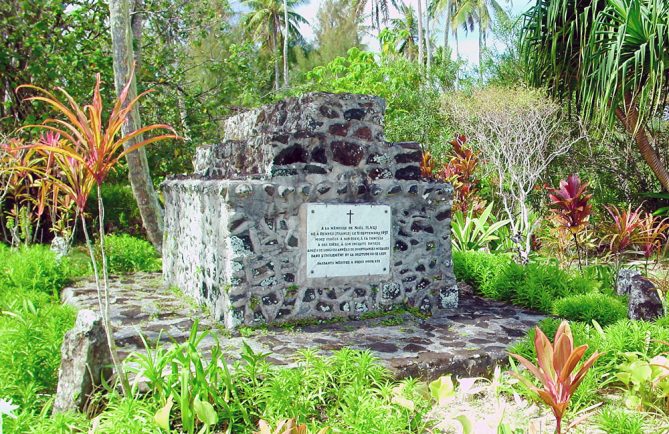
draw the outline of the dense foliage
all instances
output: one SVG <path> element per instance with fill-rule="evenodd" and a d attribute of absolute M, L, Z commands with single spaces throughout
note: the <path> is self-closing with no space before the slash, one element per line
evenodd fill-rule
<path fill-rule="evenodd" d="M 147 241 L 130 236 L 126 234 L 110 235 L 105 236 L 105 246 L 109 268 L 109 272 L 114 274 L 136 272 L 151 272 L 160 271 L 161 267 L 160 260 L 153 246 Z"/>

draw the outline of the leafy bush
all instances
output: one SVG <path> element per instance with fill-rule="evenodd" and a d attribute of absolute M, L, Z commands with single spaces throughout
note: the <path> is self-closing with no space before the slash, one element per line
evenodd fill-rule
<path fill-rule="evenodd" d="M 48 395 L 54 393 L 57 381 L 57 373 L 60 363 L 60 349 L 65 332 L 73 326 L 76 314 L 71 307 L 53 303 L 43 305 L 38 307 L 31 301 L 30 296 L 24 294 L 10 306 L 9 311 L 6 306 L 0 317 L 0 397 L 5 399 L 10 398 L 23 409 L 38 410 L 48 399 Z"/>
<path fill-rule="evenodd" d="M 483 252 L 467 252 L 453 251 L 452 256 L 454 273 L 457 279 L 465 282 L 478 288 L 483 294 L 494 298 L 493 295 L 486 294 L 487 290 L 491 285 L 497 275 L 507 268 L 513 262 L 508 256 L 502 255 L 493 255 Z"/>
<path fill-rule="evenodd" d="M 119 235 L 109 235 L 105 236 L 105 247 L 110 273 L 123 273 L 144 271 L 149 272 L 159 271 L 161 266 L 160 260 L 154 247 L 147 241 L 124 234 Z"/>
<path fill-rule="evenodd" d="M 129 185 L 121 184 L 102 184 L 102 196 L 105 209 L 105 230 L 108 232 L 122 232 L 136 235 L 142 232 L 142 222 L 136 200 Z M 88 203 L 88 212 L 96 219 L 98 212 L 95 192 L 93 192 L 89 198 Z"/>
<path fill-rule="evenodd" d="M 70 278 L 74 277 L 76 269 L 71 267 L 67 258 L 60 260 L 56 259 L 56 255 L 47 246 L 39 245 L 27 246 L 15 250 L 9 249 L 0 249 L 0 294 L 17 290 L 34 291 L 57 295 L 58 292 Z"/>
<path fill-rule="evenodd" d="M 478 217 L 474 215 L 474 210 L 470 209 L 466 214 L 461 211 L 457 211 L 453 214 L 453 218 L 451 223 L 452 241 L 453 250 L 460 251 L 474 251 L 488 249 L 491 242 L 498 240 L 497 231 L 509 223 L 509 220 L 496 221 L 495 217 L 491 214 L 493 203 L 490 203 Z"/>
<path fill-rule="evenodd" d="M 561 318 L 589 323 L 593 320 L 597 321 L 602 326 L 611 324 L 627 317 L 627 305 L 618 297 L 595 293 L 570 296 L 556 300 L 553 305 L 553 314 Z"/>
<path fill-rule="evenodd" d="M 453 265 L 456 278 L 464 281 L 476 287 L 483 296 L 499 300 L 512 302 L 521 306 L 548 313 L 552 311 L 553 303 L 556 299 L 571 295 L 588 293 L 597 289 L 600 285 L 593 279 L 577 274 L 573 274 L 561 269 L 555 265 L 547 264 L 531 264 L 524 266 L 514 263 L 508 256 L 490 254 L 482 252 L 453 252 Z"/>

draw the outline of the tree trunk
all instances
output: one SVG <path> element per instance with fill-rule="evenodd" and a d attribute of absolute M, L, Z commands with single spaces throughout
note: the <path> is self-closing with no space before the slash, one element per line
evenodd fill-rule
<path fill-rule="evenodd" d="M 479 51 L 478 55 L 479 63 L 479 81 L 481 85 L 483 82 L 483 63 L 482 65 L 483 57 L 483 30 L 479 22 Z"/>
<path fill-rule="evenodd" d="M 288 34 L 289 26 L 288 13 L 288 9 L 287 0 L 283 0 L 284 12 L 284 26 L 283 57 L 283 65 L 284 83 L 284 87 L 287 88 L 289 87 L 288 66 Z"/>
<path fill-rule="evenodd" d="M 618 119 L 624 126 L 627 132 L 632 135 L 641 155 L 656 177 L 665 191 L 669 191 L 669 173 L 663 164 L 657 152 L 653 147 L 648 136 L 645 126 L 637 125 L 639 120 L 638 111 L 632 99 L 631 95 L 625 94 L 625 102 L 628 108 L 626 113 L 622 108 L 617 107 L 615 112 Z"/>
<path fill-rule="evenodd" d="M 138 70 L 141 68 L 142 54 L 142 41 L 143 17 L 141 12 L 143 8 L 143 0 L 132 0 L 131 27 L 133 37 L 135 69 Z"/>
<path fill-rule="evenodd" d="M 455 41 L 456 57 L 459 57 L 459 44 L 458 31 L 456 28 L 454 35 Z"/>
<path fill-rule="evenodd" d="M 163 217 L 163 211 L 152 183 L 145 150 L 142 148 L 127 155 L 129 178 L 148 238 L 158 251 L 162 252 L 163 230 L 164 226 Z M 110 0 L 109 2 L 112 43 L 114 78 L 116 93 L 120 94 L 129 79 L 133 80 L 127 98 L 128 102 L 134 99 L 137 93 L 135 80 L 132 74 L 134 55 L 133 56 L 131 25 L 129 13 L 129 0 Z M 123 124 L 122 134 L 126 135 L 142 127 L 138 106 L 133 109 L 129 114 L 127 121 Z M 127 148 L 144 139 L 139 136 L 123 145 Z"/>
<path fill-rule="evenodd" d="M 423 30 L 423 25 L 422 4 L 422 0 L 418 0 L 417 4 L 418 32 L 418 55 L 419 67 L 422 68 L 424 63 L 424 54 L 423 47 L 424 49 Z"/>
<path fill-rule="evenodd" d="M 426 0 L 426 18 L 425 22 L 426 32 L 425 37 L 426 41 L 427 63 L 427 69 L 429 72 L 431 68 L 432 54 L 430 35 L 430 17 L 428 4 Z M 419 0 L 420 3 L 423 0 Z"/>
<path fill-rule="evenodd" d="M 451 5 L 450 0 L 447 0 L 446 13 L 444 27 L 444 47 L 445 51 L 448 48 L 449 44 L 449 39 L 451 15 Z"/>
<path fill-rule="evenodd" d="M 278 58 L 279 54 L 278 51 L 277 30 L 276 25 L 270 36 L 270 40 L 271 48 L 274 58 L 274 89 L 278 92 L 280 87 L 279 82 L 280 78 Z"/>

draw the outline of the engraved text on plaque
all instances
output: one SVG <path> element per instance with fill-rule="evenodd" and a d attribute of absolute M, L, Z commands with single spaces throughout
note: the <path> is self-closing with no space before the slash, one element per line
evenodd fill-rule
<path fill-rule="evenodd" d="M 331 204 L 308 204 L 306 215 L 307 223 L 306 232 L 306 277 L 313 278 L 349 276 L 382 275 L 389 274 L 391 241 L 390 242 L 391 214 L 390 207 L 385 205 Z"/>

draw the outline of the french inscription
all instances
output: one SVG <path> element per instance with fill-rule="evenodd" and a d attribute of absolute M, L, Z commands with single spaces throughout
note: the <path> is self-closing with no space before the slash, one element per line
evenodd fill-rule
<path fill-rule="evenodd" d="M 391 244 L 390 240 L 391 218 L 390 207 L 385 205 L 333 204 L 307 204 L 306 265 L 307 277 L 311 278 L 380 275 L 389 274 Z"/>

